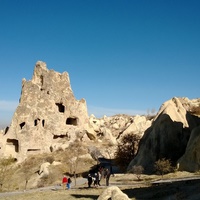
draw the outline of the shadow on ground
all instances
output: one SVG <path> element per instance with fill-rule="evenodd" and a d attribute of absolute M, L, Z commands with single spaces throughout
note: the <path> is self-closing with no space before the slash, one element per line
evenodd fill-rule
<path fill-rule="evenodd" d="M 130 189 L 126 189 L 122 190 L 123 192 L 129 196 L 129 198 L 133 198 L 141 200 L 147 200 L 152 199 L 156 200 L 171 199 L 185 200 L 194 199 L 200 199 L 200 181 L 198 180 L 192 180 L 194 181 L 183 182 L 179 182 L 171 183 L 155 186 L 146 187 Z"/>
<path fill-rule="evenodd" d="M 98 197 L 98 195 L 94 195 L 80 194 L 73 194 L 70 196 L 77 198 L 75 199 L 84 198 L 93 199 L 97 199 Z"/>

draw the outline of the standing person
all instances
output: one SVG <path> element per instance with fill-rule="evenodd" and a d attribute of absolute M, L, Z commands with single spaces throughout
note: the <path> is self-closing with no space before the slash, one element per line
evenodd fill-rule
<path fill-rule="evenodd" d="M 108 169 L 106 169 L 104 177 L 106 178 L 106 186 L 109 186 L 110 172 Z"/>
<path fill-rule="evenodd" d="M 71 182 L 72 182 L 70 177 L 69 176 L 67 184 L 67 188 L 70 189 L 71 187 L 70 188 Z"/>
<path fill-rule="evenodd" d="M 88 175 L 88 186 L 90 189 L 92 182 L 92 177 L 89 173 Z"/>
<path fill-rule="evenodd" d="M 101 176 L 101 172 L 99 170 L 97 174 L 99 175 L 97 175 L 98 179 L 97 185 L 98 184 L 100 187 L 101 185 L 100 186 Z"/>
<path fill-rule="evenodd" d="M 62 181 L 64 191 L 65 190 L 67 186 L 68 180 L 66 176 L 64 174 Z"/>
<path fill-rule="evenodd" d="M 94 175 L 94 186 L 97 187 L 98 185 L 98 174 L 96 172 Z"/>

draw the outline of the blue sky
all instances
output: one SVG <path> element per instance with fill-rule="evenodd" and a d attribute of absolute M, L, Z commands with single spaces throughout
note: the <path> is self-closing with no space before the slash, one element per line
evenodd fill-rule
<path fill-rule="evenodd" d="M 199 98 L 200 90 L 199 84 L 200 66 L 200 0 L 194 0 L 77 0 L 0 0 L 0 63 L 1 67 L 0 90 L 0 124 L 9 124 L 19 101 L 22 77 L 31 80 L 35 64 L 39 60 L 46 62 L 49 69 L 53 69 L 61 73 L 65 71 L 69 73 L 72 89 L 76 99 L 86 98 L 88 113 L 100 117 L 104 115 L 125 114 L 143 114 L 152 109 L 158 110 L 162 103 L 174 97 Z"/>

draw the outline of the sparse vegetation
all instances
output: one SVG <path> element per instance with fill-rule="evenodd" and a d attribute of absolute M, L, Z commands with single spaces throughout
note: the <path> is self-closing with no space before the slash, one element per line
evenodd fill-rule
<path fill-rule="evenodd" d="M 1 158 L 0 161 L 0 190 L 4 189 L 3 188 L 3 184 L 4 186 L 5 181 L 11 179 L 12 175 L 12 171 L 13 163 L 15 162 L 14 158 L 10 157 L 8 158 Z"/>
<path fill-rule="evenodd" d="M 167 173 L 175 171 L 174 170 L 174 169 L 171 164 L 170 160 L 166 159 L 167 158 L 162 158 L 155 162 L 155 165 L 154 165 L 156 172 L 160 173 L 162 176 L 163 178 L 163 175 Z"/>
<path fill-rule="evenodd" d="M 131 133 L 133 134 L 128 134 L 122 137 L 122 138 L 119 144 L 118 142 L 117 150 L 115 154 L 115 163 L 123 170 L 125 170 L 126 169 L 128 165 L 135 156 L 137 152 L 138 148 L 138 144 L 140 139 L 140 137 L 136 134 Z"/>
<path fill-rule="evenodd" d="M 35 164 L 35 159 L 33 157 L 29 157 L 31 158 L 25 160 L 22 165 L 21 170 L 23 174 L 25 180 L 25 184 L 24 188 L 25 190 L 27 189 L 27 185 L 31 177 L 34 173 L 35 172 L 34 167 L 36 163 Z"/>
<path fill-rule="evenodd" d="M 77 174 L 81 173 L 81 167 L 83 167 L 79 165 L 81 165 L 81 155 L 83 155 L 87 153 L 87 148 L 84 147 L 79 140 L 77 140 L 71 144 L 70 145 L 65 152 L 63 163 L 64 162 L 68 168 L 69 169 L 65 168 L 65 173 L 69 173 L 69 174 L 74 176 L 75 184 L 76 186 L 76 178 Z"/>
<path fill-rule="evenodd" d="M 138 180 L 141 180 L 141 176 L 144 170 L 144 168 L 140 165 L 138 166 L 133 166 L 132 171 L 136 176 Z"/>

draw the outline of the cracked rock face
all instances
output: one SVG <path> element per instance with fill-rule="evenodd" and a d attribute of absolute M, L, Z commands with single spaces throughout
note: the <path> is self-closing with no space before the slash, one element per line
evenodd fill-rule
<path fill-rule="evenodd" d="M 151 126 L 146 130 L 142 139 L 141 139 L 137 155 L 131 162 L 128 167 L 130 171 L 132 167 L 136 165 L 142 165 L 146 172 L 150 173 L 154 171 L 154 165 L 156 161 L 162 158 L 169 159 L 172 163 L 174 165 L 178 164 L 179 170 L 193 171 L 197 170 L 197 169 L 200 164 L 200 162 L 198 158 L 200 153 L 198 146 L 199 136 L 199 130 L 200 122 L 200 118 L 192 113 L 191 109 L 195 107 L 199 107 L 200 103 L 200 99 L 190 100 L 186 98 L 177 98 L 175 97 L 167 101 L 161 106 L 159 111 L 154 119 Z"/>
<path fill-rule="evenodd" d="M 86 102 L 84 99 L 78 100 L 75 99 L 70 83 L 68 72 L 60 73 L 47 69 L 46 63 L 38 61 L 35 66 L 32 80 L 27 81 L 23 78 L 22 83 L 22 89 L 20 101 L 12 119 L 10 127 L 5 130 L 3 134 L 1 134 L 1 142 L 0 155 L 7 156 L 11 155 L 19 161 L 26 158 L 30 154 L 53 151 L 63 146 L 66 147 L 71 142 L 77 138 L 78 133 L 83 130 L 87 129 L 89 120 L 88 121 L 88 116 Z"/>

